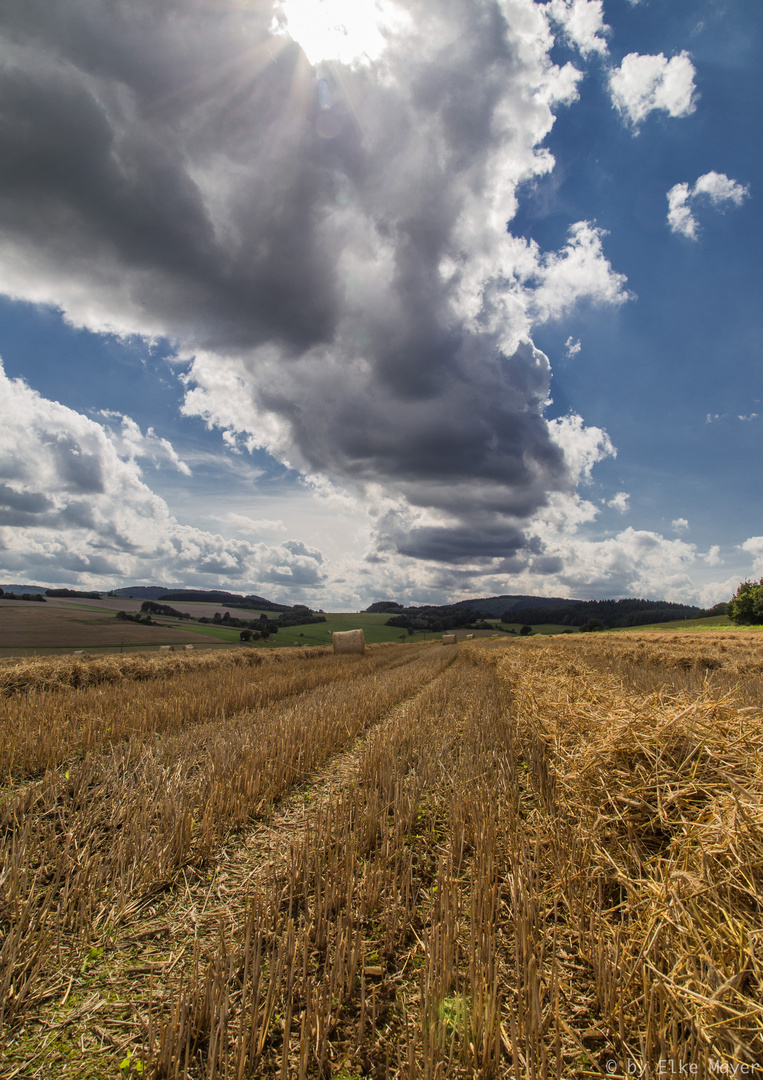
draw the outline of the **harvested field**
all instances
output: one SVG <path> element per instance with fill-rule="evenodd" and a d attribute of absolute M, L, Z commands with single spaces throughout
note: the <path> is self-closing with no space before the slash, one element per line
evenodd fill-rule
<path fill-rule="evenodd" d="M 134 623 L 117 621 L 115 615 L 117 610 L 140 611 L 140 604 L 134 601 L 71 601 L 51 599 L 45 603 L 4 600 L 0 601 L 0 656 L 25 655 L 32 651 L 39 652 L 109 647 L 118 649 L 122 645 L 157 645 L 167 643 L 200 643 L 200 636 L 179 627 L 139 626 Z"/>
<path fill-rule="evenodd" d="M 156 657 L 152 668 L 82 662 L 75 686 L 62 660 L 3 696 L 0 897 L 0 1076 L 202 1078 L 384 1078 L 649 1076 L 763 1073 L 763 703 L 749 670 L 763 637 L 744 633 L 699 646 L 697 655 L 725 657 L 719 667 L 705 667 L 697 687 L 674 684 L 663 635 L 597 635 L 466 642 L 451 651 L 436 644 L 371 646 L 364 657 L 336 657 L 327 649 Z M 631 669 L 650 669 L 655 686 L 641 689 Z"/>
<path fill-rule="evenodd" d="M 622 634 L 586 635 L 576 648 L 593 666 L 620 675 L 631 687 L 648 693 L 664 687 L 675 691 L 696 692 L 708 689 L 717 695 L 732 693 L 742 705 L 758 705 L 763 698 L 763 630 L 732 630 L 671 633 L 660 630 Z"/>
<path fill-rule="evenodd" d="M 246 648 L 239 647 L 219 656 L 207 653 L 189 655 L 184 652 L 123 655 L 112 654 L 104 657 L 94 657 L 70 655 L 58 658 L 23 658 L 0 666 L 0 695 L 11 696 L 17 693 L 90 687 L 106 683 L 142 682 L 172 678 L 182 673 L 201 675 L 211 673 L 218 674 L 232 669 L 255 668 L 264 663 L 270 665 L 309 658 L 315 659 L 331 651 L 329 646 L 319 650 L 291 649 L 279 656 L 271 658 Z"/>

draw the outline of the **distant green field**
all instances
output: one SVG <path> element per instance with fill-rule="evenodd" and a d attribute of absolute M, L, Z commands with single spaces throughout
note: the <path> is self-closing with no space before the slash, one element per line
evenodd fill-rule
<path fill-rule="evenodd" d="M 741 629 L 735 624 L 731 623 L 727 616 L 721 615 L 702 618 L 676 620 L 668 622 L 648 624 L 639 626 L 614 628 L 605 632 L 630 633 L 636 633 L 644 631 L 667 631 L 674 632 L 684 630 L 698 630 Z M 555 624 L 537 624 L 532 627 L 534 634 L 557 634 L 571 631 L 579 634 L 579 628 Z M 500 625 L 503 630 L 514 629 L 518 633 L 521 624 L 511 624 L 505 623 Z"/>
<path fill-rule="evenodd" d="M 209 637 L 223 642 L 238 643 L 240 639 L 240 630 L 236 628 L 227 628 L 209 624 L 197 624 L 184 621 L 164 619 L 160 617 L 152 616 L 158 625 L 181 629 L 185 632 L 196 634 L 203 637 Z"/>
<path fill-rule="evenodd" d="M 686 619 L 628 627 L 614 628 L 605 632 L 634 633 L 645 631 L 672 631 L 705 629 L 709 630 L 730 629 L 741 629 L 735 624 L 731 623 L 727 616 L 721 615 L 695 619 Z M 534 634 L 557 634 L 571 631 L 579 634 L 579 628 L 556 624 L 537 624 L 532 627 Z M 501 623 L 501 629 L 506 630 L 514 629 L 518 634 L 521 624 Z"/>
<path fill-rule="evenodd" d="M 354 629 L 363 629 L 367 643 L 436 640 L 441 639 L 443 631 L 417 631 L 411 636 L 404 628 L 385 626 L 390 614 L 342 613 L 326 613 L 326 623 L 284 628 L 271 638 L 267 645 L 300 644 L 331 644 L 331 633 Z M 491 631 L 474 631 L 464 628 L 454 631 L 461 640 L 468 633 L 474 633 L 476 637 L 497 633 L 509 639 L 519 635 L 521 624 L 502 624 L 496 620 Z M 546 634 L 563 633 L 571 628 L 553 624 L 542 624 L 533 627 L 533 633 Z M 515 634 L 506 633 L 513 628 Z"/>
<path fill-rule="evenodd" d="M 713 630 L 724 629 L 740 629 L 741 627 L 731 622 L 726 615 L 719 615 L 702 618 L 677 620 L 668 622 L 651 624 L 644 626 L 620 628 L 625 631 L 658 630 L 669 630 L 674 632 L 678 630 L 699 629 L 709 629 Z"/>
<path fill-rule="evenodd" d="M 363 628 L 366 643 L 436 640 L 441 639 L 442 631 L 426 632 L 418 631 L 410 636 L 404 628 L 385 626 L 388 614 L 346 613 L 326 613 L 326 622 L 281 628 L 266 641 L 250 642 L 252 647 L 276 648 L 280 646 L 309 645 L 326 645 L 332 642 L 331 633 Z M 715 616 L 702 619 L 677 621 L 617 629 L 618 633 L 649 631 L 666 631 L 735 629 L 726 616 Z M 177 621 L 154 615 L 158 624 L 180 629 L 186 632 L 214 639 L 222 643 L 236 644 L 240 643 L 240 629 L 213 624 L 202 624 Z M 537 624 L 532 627 L 534 635 L 578 634 L 580 629 L 559 624 Z M 492 625 L 493 631 L 510 640 L 518 636 L 522 623 L 501 623 L 496 620 Z M 492 631 L 472 631 L 464 628 L 456 631 L 458 638 L 463 639 L 468 632 L 482 637 Z M 247 610 L 237 617 L 246 618 L 258 614 Z"/>
<path fill-rule="evenodd" d="M 342 613 L 326 613 L 326 623 L 284 628 L 271 638 L 267 645 L 300 644 L 331 644 L 331 633 L 362 628 L 367 643 L 411 641 L 438 640 L 442 637 L 442 631 L 427 632 L 418 630 L 410 636 L 404 628 L 385 626 L 390 614 Z M 521 624 L 502 624 L 496 620 L 491 631 L 474 631 L 464 628 L 454 631 L 461 640 L 468 633 L 474 633 L 477 637 L 495 632 L 509 639 L 516 636 L 505 632 L 513 628 L 517 637 Z M 533 627 L 533 633 L 548 634 L 562 633 L 571 628 L 550 624 L 544 624 Z"/>
<path fill-rule="evenodd" d="M 389 614 L 339 613 L 326 613 L 326 622 L 300 625 L 281 628 L 266 641 L 252 641 L 251 646 L 269 648 L 288 645 L 322 645 L 331 644 L 331 634 L 335 631 L 363 629 L 365 638 L 368 643 L 409 640 L 409 636 L 404 629 L 384 626 Z M 241 628 L 209 623 L 203 624 L 174 620 L 160 616 L 153 616 L 157 624 L 180 629 L 186 632 L 213 638 L 222 642 L 239 643 Z M 236 613 L 236 617 L 250 618 L 261 613 L 247 610 Z M 413 635 L 416 641 L 439 637 L 439 634 L 419 634 Z"/>
<path fill-rule="evenodd" d="M 282 628 L 266 642 L 252 642 L 252 646 L 269 648 L 288 645 L 322 645 L 331 644 L 333 631 L 340 632 L 355 629 L 362 629 L 367 643 L 438 640 L 442 637 L 442 631 L 430 632 L 418 631 L 411 635 L 403 628 L 384 625 L 390 616 L 386 613 L 344 613 L 326 613 L 326 621 L 322 623 L 306 624 Z M 239 642 L 240 629 L 235 628 L 228 629 L 215 625 L 203 625 L 182 623 L 183 629 L 191 632 L 213 636 L 223 641 Z M 544 633 L 560 632 L 564 627 L 537 627 L 537 632 Z M 472 632 L 463 629 L 456 632 L 459 639 Z M 485 632 L 475 631 L 476 636 L 484 636 Z M 496 622 L 496 632 L 500 632 L 500 624 Z M 159 622 L 166 622 L 161 617 L 157 617 Z M 518 633 L 519 627 L 518 623 L 515 628 Z"/>
<path fill-rule="evenodd" d="M 268 645 L 318 644 L 322 645 L 331 644 L 331 633 L 362 628 L 367 644 L 394 641 L 398 642 L 403 638 L 408 640 L 407 632 L 401 628 L 384 626 L 385 622 L 390 616 L 385 613 L 378 614 L 356 613 L 326 613 L 326 622 L 282 628 L 269 640 Z M 413 639 L 420 640 L 434 635 L 416 634 Z"/>

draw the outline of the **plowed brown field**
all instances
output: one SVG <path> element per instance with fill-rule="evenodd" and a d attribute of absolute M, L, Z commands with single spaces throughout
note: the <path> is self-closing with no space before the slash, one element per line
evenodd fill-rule
<path fill-rule="evenodd" d="M 40 654 L 83 649 L 106 648 L 186 643 L 207 646 L 215 643 L 179 627 L 140 626 L 134 623 L 118 621 L 115 617 L 117 610 L 140 611 L 140 602 L 127 600 L 80 601 L 49 599 L 45 603 L 2 599 L 0 603 L 0 656 L 24 656 L 33 651 Z"/>

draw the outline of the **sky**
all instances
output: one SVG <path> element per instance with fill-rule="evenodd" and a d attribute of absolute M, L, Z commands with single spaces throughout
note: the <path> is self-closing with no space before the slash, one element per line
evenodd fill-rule
<path fill-rule="evenodd" d="M 357 610 L 380 598 L 420 604 L 499 594 L 667 599 L 709 605 L 731 598 L 740 580 L 763 575 L 762 377 L 763 6 L 755 0 L 140 0 L 4 0 L 0 17 L 0 581 L 93 589 L 145 584 L 228 589 L 331 610 Z"/>

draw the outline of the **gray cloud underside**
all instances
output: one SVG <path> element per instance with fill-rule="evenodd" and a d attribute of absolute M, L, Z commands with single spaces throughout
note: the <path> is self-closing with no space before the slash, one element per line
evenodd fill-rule
<path fill-rule="evenodd" d="M 572 99 L 576 72 L 560 72 L 548 61 L 544 18 L 530 0 L 409 0 L 414 28 L 376 67 L 326 69 L 322 90 L 299 47 L 271 34 L 272 4 L 82 0 L 6 0 L 0 22 L 0 289 L 11 295 L 59 305 L 76 324 L 172 338 L 182 355 L 192 357 L 186 408 L 308 470 L 359 487 L 373 483 L 414 505 L 450 516 L 451 524 L 394 541 L 416 557 L 459 563 L 465 557 L 509 556 L 528 543 L 521 526 L 556 491 L 572 491 L 576 479 L 542 417 L 551 375 L 547 359 L 532 344 L 520 274 L 502 246 L 518 183 L 550 168 L 540 144 L 553 122 L 553 100 Z M 474 546 L 466 523 L 481 514 L 482 540 Z"/>

